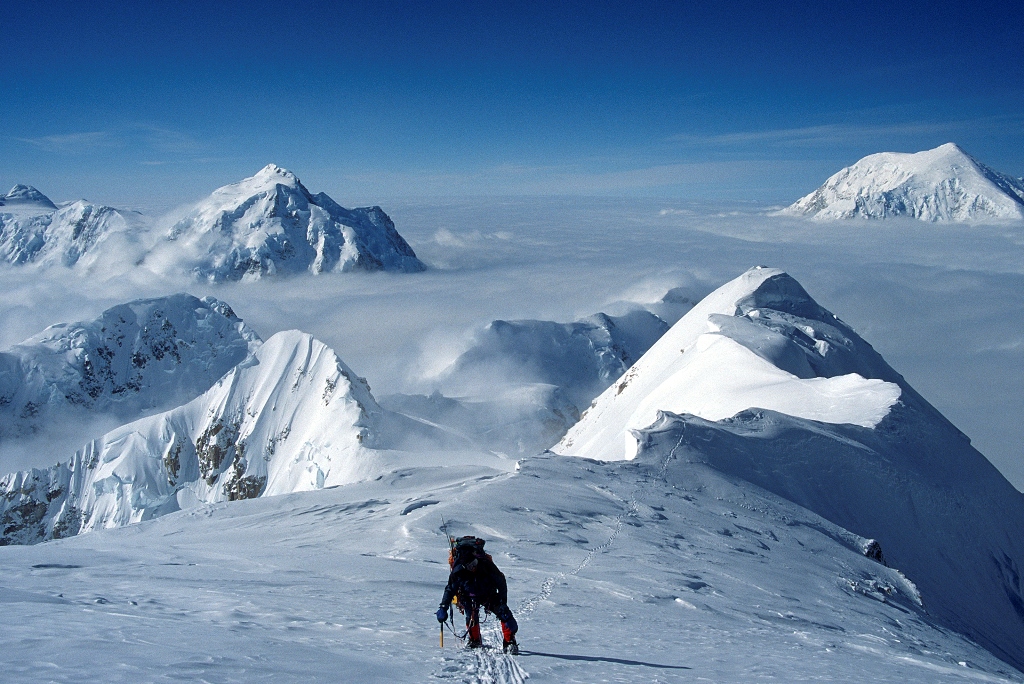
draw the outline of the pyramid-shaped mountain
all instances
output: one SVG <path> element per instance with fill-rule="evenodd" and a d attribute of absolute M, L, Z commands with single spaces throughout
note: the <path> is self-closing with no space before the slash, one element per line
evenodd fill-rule
<path fill-rule="evenodd" d="M 251 280 L 274 274 L 310 272 L 315 274 L 358 270 L 414 272 L 425 269 L 412 249 L 397 231 L 392 221 L 380 207 L 344 209 L 324 193 L 312 195 L 292 172 L 271 164 L 252 177 L 216 190 L 173 226 L 155 252 L 161 254 L 158 263 L 171 262 L 208 281 Z"/>
<path fill-rule="evenodd" d="M 903 216 L 929 221 L 1024 220 L 1024 181 L 993 170 L 972 157 L 952 142 L 933 149 L 916 153 L 882 153 L 869 155 L 832 176 L 818 189 L 781 211 L 782 215 L 806 216 L 821 220 L 859 218 L 878 219 Z"/>

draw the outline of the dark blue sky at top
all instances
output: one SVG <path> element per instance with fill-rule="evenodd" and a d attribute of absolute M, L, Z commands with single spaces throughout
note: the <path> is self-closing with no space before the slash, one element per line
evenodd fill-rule
<path fill-rule="evenodd" d="M 326 190 L 345 204 L 414 195 L 530 194 L 609 194 L 788 202 L 819 184 L 828 175 L 871 151 L 918 151 L 952 140 L 998 170 L 1024 176 L 1024 21 L 1018 3 L 728 2 L 483 2 L 11 3 L 0 3 L 0 183 L 28 182 L 59 200 L 85 196 L 96 201 L 170 203 L 190 200 L 273 162 L 292 169 L 314 190 Z"/>

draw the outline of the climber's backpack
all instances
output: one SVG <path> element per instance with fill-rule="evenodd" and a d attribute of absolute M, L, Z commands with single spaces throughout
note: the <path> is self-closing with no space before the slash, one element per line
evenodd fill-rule
<path fill-rule="evenodd" d="M 464 536 L 456 539 L 452 547 L 449 558 L 449 565 L 453 570 L 456 565 L 460 565 L 470 570 L 474 570 L 480 559 L 490 559 L 489 555 L 484 552 L 484 548 L 485 540 L 472 536 Z"/>

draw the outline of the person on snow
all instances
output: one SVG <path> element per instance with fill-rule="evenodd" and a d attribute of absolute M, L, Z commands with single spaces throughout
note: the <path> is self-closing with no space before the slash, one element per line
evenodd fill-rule
<path fill-rule="evenodd" d="M 447 620 L 450 606 L 454 597 L 457 608 L 465 615 L 469 648 L 479 648 L 482 644 L 479 622 L 479 610 L 481 606 L 486 611 L 493 614 L 500 620 L 503 637 L 503 652 L 518 655 L 518 647 L 515 636 L 519 626 L 507 604 L 507 583 L 504 575 L 495 565 L 490 555 L 483 552 L 484 540 L 468 535 L 455 540 L 449 560 L 451 571 L 436 618 L 442 623 Z"/>

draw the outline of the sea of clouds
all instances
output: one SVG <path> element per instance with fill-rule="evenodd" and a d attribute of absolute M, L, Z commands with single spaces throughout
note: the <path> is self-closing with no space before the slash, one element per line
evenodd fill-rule
<path fill-rule="evenodd" d="M 265 339 L 279 330 L 298 329 L 315 334 L 369 381 L 375 395 L 432 391 L 432 379 L 470 344 L 474 334 L 491 320 L 531 318 L 566 322 L 601 311 L 616 313 L 659 300 L 670 288 L 681 287 L 698 298 L 756 264 L 782 268 L 795 277 L 817 301 L 851 325 L 928 400 L 960 428 L 1018 489 L 1024 489 L 1024 326 L 1024 225 L 951 225 L 902 220 L 821 223 L 770 216 L 767 208 L 749 205 L 675 204 L 658 199 L 545 198 L 396 201 L 383 207 L 430 270 L 420 274 L 340 274 L 265 279 L 259 282 L 212 285 L 136 267 L 128 251 L 83 273 L 59 268 L 0 266 L 0 349 L 8 348 L 53 323 L 90 319 L 115 303 L 182 292 L 222 299 Z M 0 445 L 0 471 L 56 462 L 75 447 L 111 428 L 106 423 L 67 430 L 46 440 Z"/>

